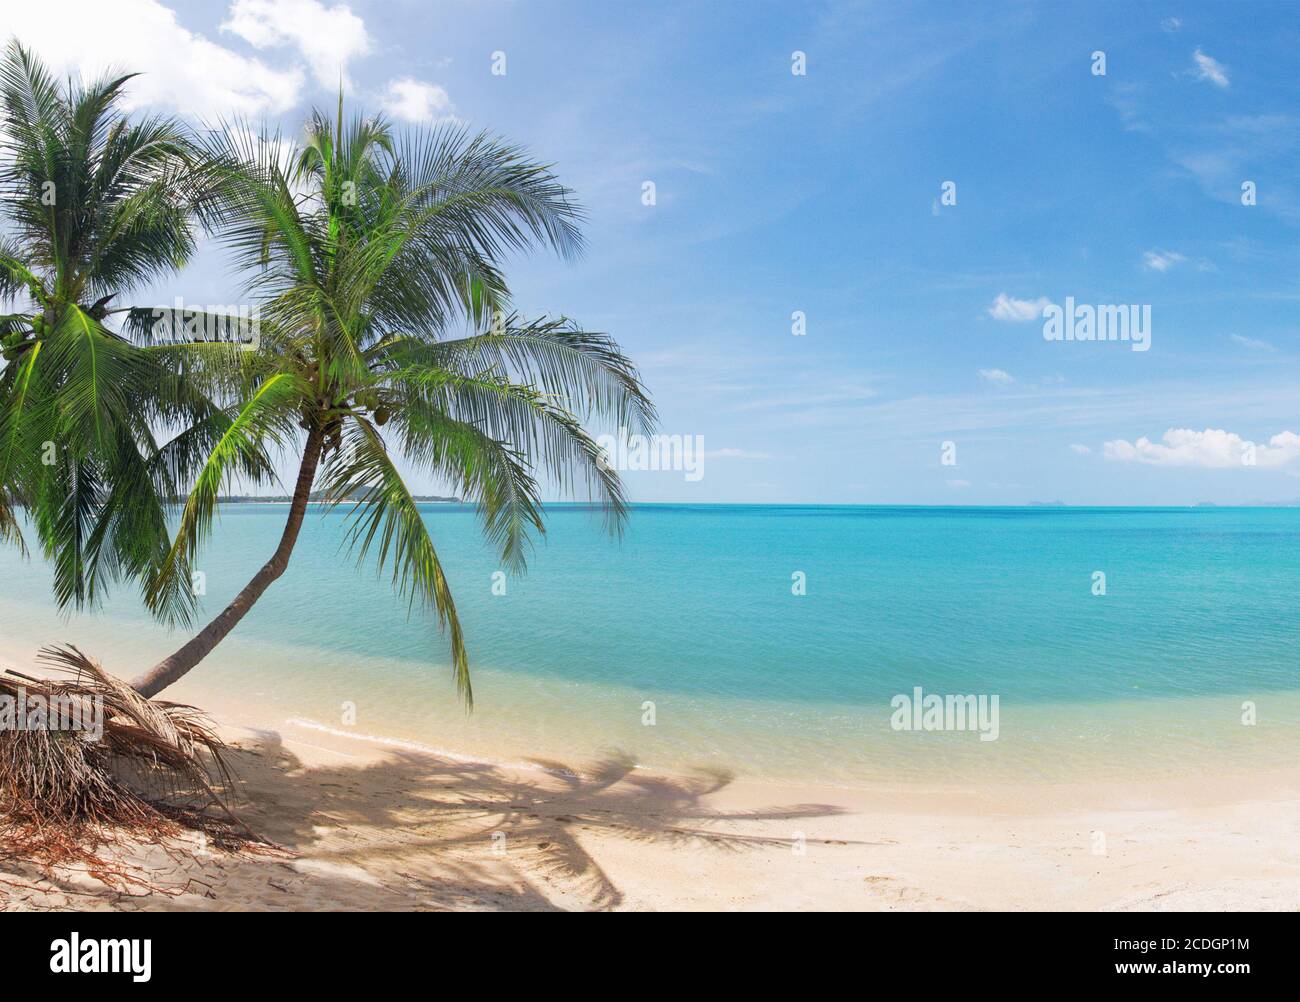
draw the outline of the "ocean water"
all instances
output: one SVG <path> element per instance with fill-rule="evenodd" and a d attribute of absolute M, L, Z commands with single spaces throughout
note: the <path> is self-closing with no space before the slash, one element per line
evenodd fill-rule
<path fill-rule="evenodd" d="M 644 767 L 830 783 L 1030 781 L 1257 770 L 1292 764 L 1300 750 L 1300 509 L 919 508 L 915 507 L 637 505 L 621 541 L 602 534 L 598 516 L 581 505 L 552 506 L 528 573 L 493 591 L 497 562 L 480 538 L 472 508 L 429 504 L 424 513 L 449 576 L 470 649 L 477 703 L 471 716 L 456 702 L 446 645 L 430 613 L 411 611 L 371 566 L 359 569 L 344 551 L 344 514 L 311 511 L 289 569 L 223 645 L 168 695 L 272 726 L 285 722 L 513 761 L 537 759 L 581 769 L 608 755 L 629 756 Z M 28 661 L 41 643 L 73 641 L 124 677 L 148 667 L 185 639 L 151 623 L 134 594 L 123 590 L 93 614 L 60 615 L 52 603 L 46 566 L 0 549 L 0 657 Z M 208 615 L 219 610 L 276 547 L 286 508 L 278 505 L 228 505 L 202 561 Z M 973 730 L 896 730 L 892 700 L 918 687 L 926 694 L 998 696 L 998 739 L 984 740 Z"/>

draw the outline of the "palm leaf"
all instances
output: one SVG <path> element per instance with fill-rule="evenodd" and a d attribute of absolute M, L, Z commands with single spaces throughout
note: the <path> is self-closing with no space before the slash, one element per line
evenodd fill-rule
<path fill-rule="evenodd" d="M 332 459 L 325 473 L 324 492 L 333 506 L 339 504 L 360 489 L 364 492 L 347 514 L 351 523 L 347 539 L 350 548 L 362 563 L 374 546 L 377 568 L 381 571 L 391 561 L 393 585 L 414 604 L 418 600 L 435 609 L 440 627 L 450 634 L 453 679 L 467 708 L 472 709 L 473 695 L 463 634 L 447 579 L 418 506 L 392 461 L 381 435 L 368 420 L 358 419 L 349 423 L 344 460 Z"/>
<path fill-rule="evenodd" d="M 207 455 L 184 506 L 172 545 L 146 590 L 146 603 L 156 615 L 165 614 L 175 590 L 187 583 L 184 570 L 208 538 L 220 490 L 242 469 L 264 465 L 267 442 L 283 447 L 290 436 L 307 388 L 293 374 L 281 373 L 268 378 L 247 401 L 243 401 Z"/>

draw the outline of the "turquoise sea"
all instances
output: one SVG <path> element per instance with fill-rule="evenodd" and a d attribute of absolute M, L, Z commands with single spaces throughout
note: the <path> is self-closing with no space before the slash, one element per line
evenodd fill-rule
<path fill-rule="evenodd" d="M 553 505 L 526 576 L 507 579 L 504 596 L 493 592 L 496 563 L 468 506 L 426 505 L 426 517 L 450 578 L 471 651 L 477 707 L 470 717 L 456 703 L 446 652 L 431 615 L 409 611 L 387 582 L 341 553 L 343 514 L 311 511 L 289 570 L 227 641 L 170 695 L 274 727 L 286 721 L 506 760 L 542 759 L 579 766 L 616 751 L 663 770 L 722 769 L 739 775 L 831 783 L 1059 780 L 1263 769 L 1292 764 L 1300 749 L 1300 508 L 1143 509 L 637 505 L 621 542 L 601 533 L 598 516 L 581 505 Z M 62 616 L 54 609 L 45 566 L 0 549 L 0 657 L 27 662 L 43 642 L 74 641 L 119 675 L 134 676 L 184 639 L 151 623 L 134 594 L 123 589 L 96 613 Z M 208 614 L 219 610 L 274 549 L 286 511 L 281 505 L 229 505 L 202 562 Z M 891 698 L 920 686 L 925 693 L 998 695 L 1001 713 L 996 742 L 969 731 L 901 731 L 891 728 Z"/>

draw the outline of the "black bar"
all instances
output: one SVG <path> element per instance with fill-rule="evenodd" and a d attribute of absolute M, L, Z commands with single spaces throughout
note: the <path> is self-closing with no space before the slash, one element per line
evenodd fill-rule
<path fill-rule="evenodd" d="M 614 960 L 646 975 L 648 963 L 675 983 L 687 968 L 706 963 L 717 978 L 740 985 L 773 973 L 799 971 L 818 980 L 846 976 L 864 986 L 893 972 L 915 988 L 943 986 L 1065 989 L 1123 985 L 1216 991 L 1290 985 L 1297 971 L 1294 945 L 1300 926 L 1298 914 L 1086 914 L 628 915 L 574 919 L 492 914 L 293 913 L 45 913 L 0 915 L 6 987 L 108 984 L 131 990 L 202 988 L 261 992 L 274 987 L 338 989 L 351 983 L 374 990 L 463 976 L 486 960 L 507 965 L 512 993 L 528 991 L 527 971 L 542 984 L 578 986 Z M 143 940 L 149 940 L 148 981 L 138 981 L 128 962 L 118 973 L 53 972 L 74 942 L 85 956 L 111 963 L 115 956 L 143 960 Z M 88 940 L 137 940 L 136 954 L 86 945 Z"/>

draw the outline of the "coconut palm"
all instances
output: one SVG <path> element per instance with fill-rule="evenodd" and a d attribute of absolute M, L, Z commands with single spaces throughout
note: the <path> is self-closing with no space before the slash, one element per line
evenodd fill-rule
<path fill-rule="evenodd" d="M 118 108 L 129 75 L 58 86 L 36 58 L 15 40 L 0 59 L 0 204 L 6 223 L 0 239 L 0 334 L 5 368 L 0 372 L 0 536 L 24 546 L 17 509 L 25 508 L 44 552 L 54 566 L 54 591 L 61 606 L 93 603 L 112 579 L 155 580 L 170 551 L 165 507 L 192 458 L 200 457 L 224 427 L 225 417 L 174 372 L 106 326 L 126 295 L 183 266 L 195 247 L 192 221 L 202 187 L 203 163 L 180 125 L 162 116 L 129 121 Z M 195 604 L 178 573 L 172 586 L 148 591 L 154 612 L 185 621 Z M 169 429 L 186 431 L 164 447 L 155 437 Z"/>
<path fill-rule="evenodd" d="M 450 640 L 453 677 L 466 705 L 473 705 L 466 646 L 448 582 L 429 531 L 395 458 L 450 483 L 477 505 L 484 531 L 510 568 L 523 569 L 532 531 L 543 531 L 541 483 L 591 497 L 617 530 L 626 514 L 621 484 L 583 423 L 598 420 L 644 432 L 655 416 L 635 369 L 612 339 L 559 319 L 522 320 L 512 310 L 499 262 L 506 254 L 544 245 L 567 257 L 580 251 L 579 212 L 551 171 L 499 139 L 446 126 L 398 137 L 382 119 L 343 120 L 341 98 L 337 122 L 314 114 L 300 148 L 242 127 L 223 129 L 212 141 L 211 158 L 232 165 L 223 203 L 223 239 L 240 264 L 254 273 L 248 291 L 259 307 L 260 344 L 256 352 L 161 347 L 179 378 L 197 382 L 228 407 L 229 426 L 197 473 L 155 589 L 169 591 L 206 538 L 222 486 L 274 448 L 293 444 L 299 469 L 281 540 L 271 557 L 225 609 L 186 644 L 132 684 L 150 697 L 188 672 L 224 638 L 287 567 L 316 481 L 328 506 L 347 505 L 349 543 L 358 560 L 373 557 L 408 601 L 432 608 Z M 148 325 L 140 314 L 135 328 L 144 336 Z"/>

